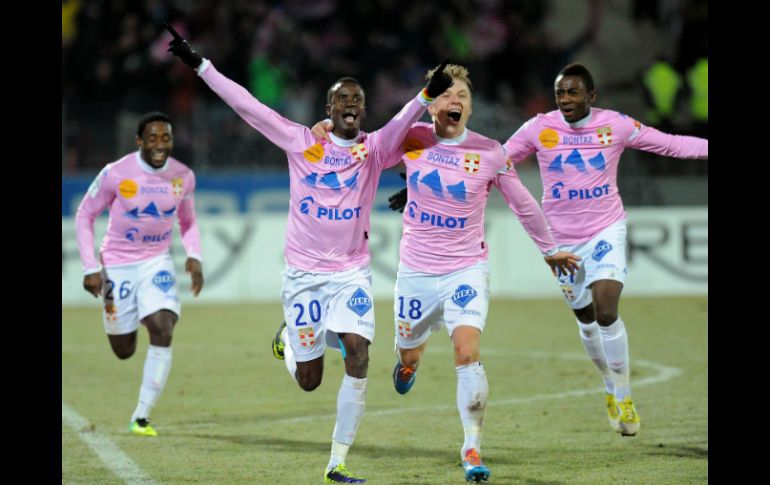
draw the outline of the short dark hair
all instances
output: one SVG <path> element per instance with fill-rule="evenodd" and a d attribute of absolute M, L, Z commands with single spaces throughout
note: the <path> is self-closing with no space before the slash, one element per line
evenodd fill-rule
<path fill-rule="evenodd" d="M 559 73 L 559 75 L 564 76 L 576 76 L 580 77 L 583 81 L 587 91 L 590 92 L 594 90 L 594 82 L 592 76 L 586 67 L 580 64 L 572 63 L 564 67 Z"/>
<path fill-rule="evenodd" d="M 349 76 L 345 76 L 332 83 L 327 92 L 327 103 L 331 103 L 333 94 L 333 89 L 337 84 L 342 83 L 352 83 L 358 85 L 363 91 L 363 87 L 359 81 L 355 78 Z"/>
<path fill-rule="evenodd" d="M 152 122 L 159 121 L 165 122 L 173 126 L 171 119 L 165 114 L 161 112 L 150 112 L 142 116 L 138 123 L 137 130 L 137 137 L 142 138 L 144 130 L 147 124 Z"/>

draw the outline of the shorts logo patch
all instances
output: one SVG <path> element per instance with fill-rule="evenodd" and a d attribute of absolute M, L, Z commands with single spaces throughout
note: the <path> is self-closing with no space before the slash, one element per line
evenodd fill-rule
<path fill-rule="evenodd" d="M 365 315 L 372 307 L 371 299 L 369 297 L 361 288 L 358 288 L 350 299 L 347 303 L 348 308 L 349 308 L 353 311 L 360 316 Z"/>
<path fill-rule="evenodd" d="M 298 329 L 299 338 L 301 346 L 307 348 L 312 347 L 316 342 L 314 328 L 312 326 Z"/>
<path fill-rule="evenodd" d="M 605 240 L 600 240 L 597 244 L 592 254 L 592 258 L 596 261 L 600 261 L 603 257 L 613 249 L 613 246 Z"/>
<path fill-rule="evenodd" d="M 398 323 L 398 333 L 401 337 L 408 338 L 412 337 L 412 333 L 411 326 L 409 322 L 407 322 L 399 320 Z"/>
<path fill-rule="evenodd" d="M 157 273 L 152 279 L 152 283 L 165 293 L 175 284 L 175 279 L 173 275 L 168 271 L 162 270 Z"/>
<path fill-rule="evenodd" d="M 561 286 L 560 284 L 561 289 L 566 300 L 571 302 L 575 300 L 576 296 L 573 291 L 573 287 L 570 285 L 566 285 L 562 284 Z"/>
<path fill-rule="evenodd" d="M 472 300 L 477 296 L 477 291 L 471 287 L 467 285 L 463 284 L 458 287 L 455 291 L 452 299 L 454 303 L 463 308 Z"/>
<path fill-rule="evenodd" d="M 116 321 L 117 317 L 117 311 L 116 306 L 112 303 L 106 303 L 104 308 L 105 314 L 107 321 L 113 322 Z"/>

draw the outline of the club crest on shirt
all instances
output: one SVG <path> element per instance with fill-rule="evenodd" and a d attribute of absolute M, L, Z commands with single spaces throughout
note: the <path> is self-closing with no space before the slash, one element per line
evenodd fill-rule
<path fill-rule="evenodd" d="M 612 136 L 611 127 L 607 126 L 603 127 L 597 128 L 597 136 L 600 144 L 605 145 L 610 145 L 612 141 Z"/>
<path fill-rule="evenodd" d="M 479 171 L 480 161 L 480 154 L 468 153 L 465 154 L 464 167 L 465 171 L 470 174 L 475 174 Z"/>
<path fill-rule="evenodd" d="M 322 159 L 324 152 L 323 147 L 320 142 L 310 147 L 303 152 L 303 156 L 308 162 L 313 163 L 318 163 Z"/>
<path fill-rule="evenodd" d="M 424 147 L 420 141 L 415 139 L 407 139 L 404 143 L 403 147 L 406 157 L 411 160 L 415 160 L 419 158 L 422 154 Z"/>
<path fill-rule="evenodd" d="M 312 347 L 316 343 L 316 339 L 314 329 L 311 325 L 307 327 L 297 329 L 301 346 L 307 348 Z"/>
<path fill-rule="evenodd" d="M 352 154 L 353 158 L 356 162 L 364 162 L 368 156 L 368 152 L 366 147 L 364 143 L 360 143 L 350 148 L 350 153 Z"/>
<path fill-rule="evenodd" d="M 172 188 L 172 192 L 175 196 L 180 197 L 182 196 L 183 192 L 183 179 L 181 178 L 174 178 L 171 180 Z"/>

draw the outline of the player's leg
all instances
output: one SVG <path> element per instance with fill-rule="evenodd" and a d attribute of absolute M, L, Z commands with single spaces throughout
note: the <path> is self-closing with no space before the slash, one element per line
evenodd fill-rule
<path fill-rule="evenodd" d="M 165 387 L 172 364 L 172 344 L 173 330 L 181 312 L 181 306 L 178 296 L 175 270 L 170 256 L 163 255 L 140 264 L 137 271 L 139 280 L 136 290 L 136 297 L 140 321 L 147 328 L 150 341 L 144 363 L 142 381 L 137 405 L 131 417 L 131 430 L 134 434 L 153 436 L 157 434 L 149 423 L 150 415 Z"/>
<path fill-rule="evenodd" d="M 326 316 L 327 322 L 326 342 L 329 347 L 341 350 L 344 361 L 345 371 L 337 396 L 337 415 L 332 437 L 330 458 L 325 471 L 325 482 L 363 483 L 364 479 L 347 470 L 345 462 L 350 447 L 354 441 L 365 410 L 369 356 L 369 345 L 374 340 L 375 328 L 374 309 L 371 288 L 371 272 L 367 267 L 354 270 L 335 273 L 327 289 L 331 295 Z"/>
<path fill-rule="evenodd" d="M 444 304 L 444 312 L 447 328 L 453 344 L 457 383 L 456 402 L 464 432 L 464 441 L 461 450 L 461 457 L 466 480 L 480 481 L 488 479 L 490 471 L 480 458 L 483 428 L 489 389 L 486 373 L 480 357 L 480 340 L 488 310 L 489 299 L 488 282 L 488 264 L 483 262 L 441 278 L 440 290 L 445 297 Z"/>
<path fill-rule="evenodd" d="M 135 283 L 135 267 L 125 267 L 109 268 L 105 267 L 102 272 L 103 323 L 112 350 L 117 357 L 122 360 L 128 359 L 135 353 L 137 340 L 138 318 L 134 291 L 130 291 Z"/>
<path fill-rule="evenodd" d="M 441 313 L 441 301 L 436 288 L 439 277 L 413 271 L 406 267 L 401 265 L 397 274 L 395 289 L 394 311 L 395 321 L 395 351 L 397 359 L 392 375 L 395 389 L 400 394 L 406 394 L 414 385 L 418 368 L 429 337 L 434 329 L 438 329 L 443 323 L 443 317 Z"/>

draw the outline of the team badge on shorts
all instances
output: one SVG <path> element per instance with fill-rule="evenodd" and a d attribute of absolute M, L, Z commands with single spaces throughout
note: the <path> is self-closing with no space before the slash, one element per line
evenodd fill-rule
<path fill-rule="evenodd" d="M 361 288 L 358 288 L 350 299 L 347 303 L 348 308 L 360 316 L 364 316 L 372 307 L 371 299 L 369 297 Z"/>
<path fill-rule="evenodd" d="M 152 278 L 152 283 L 162 291 L 165 293 L 175 284 L 175 279 L 173 275 L 169 272 L 165 270 L 161 270 Z"/>
<path fill-rule="evenodd" d="M 560 287 L 566 300 L 571 302 L 575 300 L 577 298 L 576 297 L 573 291 L 573 287 L 571 285 L 567 285 L 562 284 Z"/>
<path fill-rule="evenodd" d="M 477 291 L 471 287 L 467 285 L 463 284 L 456 289 L 452 298 L 453 302 L 462 308 L 465 308 L 466 305 L 477 296 Z"/>
<path fill-rule="evenodd" d="M 117 317 L 117 311 L 116 306 L 112 303 L 106 303 L 104 309 L 106 320 L 112 322 L 116 321 Z"/>
<path fill-rule="evenodd" d="M 600 240 L 597 244 L 593 252 L 591 257 L 596 261 L 600 261 L 603 257 L 613 249 L 612 245 L 606 241 Z"/>
<path fill-rule="evenodd" d="M 298 329 L 299 338 L 301 346 L 307 348 L 312 347 L 316 342 L 314 329 L 311 325 L 311 327 L 307 327 Z"/>
<path fill-rule="evenodd" d="M 398 324 L 398 333 L 401 337 L 408 338 L 412 337 L 412 333 L 411 326 L 409 322 L 401 321 L 399 319 Z"/>

